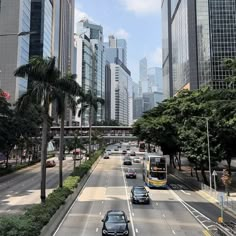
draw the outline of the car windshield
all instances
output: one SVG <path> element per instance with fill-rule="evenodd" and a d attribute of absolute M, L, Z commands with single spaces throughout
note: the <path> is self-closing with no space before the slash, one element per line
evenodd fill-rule
<path fill-rule="evenodd" d="M 134 193 L 141 194 L 145 194 L 146 193 L 146 189 L 142 188 L 135 188 L 134 191 Z"/>
<path fill-rule="evenodd" d="M 111 214 L 113 215 L 108 215 L 107 218 L 107 222 L 110 223 L 125 223 L 125 219 L 124 215 L 118 214 L 117 215 Z"/>
<path fill-rule="evenodd" d="M 128 172 L 134 173 L 136 171 L 133 169 L 128 169 Z"/>

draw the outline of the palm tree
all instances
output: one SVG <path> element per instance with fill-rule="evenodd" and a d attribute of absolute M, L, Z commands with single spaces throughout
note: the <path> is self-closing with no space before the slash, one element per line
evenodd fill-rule
<path fill-rule="evenodd" d="M 82 91 L 80 86 L 73 79 L 77 76 L 75 75 L 71 75 L 67 74 L 63 79 L 67 83 L 63 86 L 68 86 L 66 91 L 61 92 L 63 93 L 57 94 L 57 112 L 60 118 L 61 118 L 60 130 L 60 134 L 59 155 L 59 187 L 63 187 L 63 175 L 62 171 L 63 169 L 64 149 L 64 123 L 65 117 L 66 105 L 68 104 L 74 115 L 75 113 L 77 104 L 75 99 L 75 95 L 78 96 L 82 96 Z"/>
<path fill-rule="evenodd" d="M 88 90 L 84 95 L 84 97 L 80 100 L 78 100 L 78 103 L 80 103 L 84 104 L 81 109 L 82 109 L 86 110 L 88 107 L 89 111 L 89 157 L 91 154 L 91 148 L 92 130 L 92 122 L 93 112 L 97 112 L 98 107 L 98 103 L 102 104 L 103 106 L 105 100 L 99 97 L 94 96 L 92 91 L 90 90 Z"/>
<path fill-rule="evenodd" d="M 60 71 L 56 67 L 56 61 L 55 57 L 51 58 L 50 57 L 46 58 L 36 56 L 31 58 L 28 64 L 20 66 L 15 72 L 15 76 L 24 77 L 27 75 L 30 79 L 30 85 L 26 93 L 21 96 L 18 100 L 16 104 L 16 110 L 22 111 L 30 104 L 34 104 L 42 106 L 42 118 L 43 122 L 42 129 L 41 159 L 41 202 L 45 204 L 46 194 L 46 168 L 47 146 L 48 123 L 49 117 L 49 108 L 52 101 L 57 100 L 62 100 L 60 95 L 66 93 L 76 92 L 77 87 L 73 87 L 76 82 L 72 80 L 70 81 L 64 78 L 60 78 Z M 63 104 L 59 102 L 58 104 Z"/>

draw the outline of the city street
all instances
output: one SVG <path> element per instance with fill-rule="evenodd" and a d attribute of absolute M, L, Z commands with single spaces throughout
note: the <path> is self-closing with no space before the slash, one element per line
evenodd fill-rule
<path fill-rule="evenodd" d="M 116 209 L 125 211 L 130 221 L 129 227 L 130 231 L 130 235 L 144 235 L 148 236 L 159 235 L 187 235 L 191 236 L 198 235 L 203 235 L 204 229 L 185 208 L 177 198 L 173 191 L 169 189 L 157 190 L 153 189 L 148 190 L 150 194 L 151 200 L 150 205 L 133 205 L 130 201 L 130 190 L 132 185 L 143 185 L 141 169 L 142 164 L 132 164 L 137 172 L 137 179 L 126 179 L 124 173 L 127 169 L 122 164 L 122 155 L 112 155 L 108 160 L 101 159 L 97 166 L 88 180 L 82 191 L 57 230 L 55 236 L 73 235 L 88 236 L 101 235 L 102 227 L 102 219 L 107 211 L 112 209 Z"/>
<path fill-rule="evenodd" d="M 26 207 L 36 203 L 40 203 L 40 163 L 35 165 L 6 176 L 0 177 L 0 214 L 9 213 L 17 213 L 21 212 Z M 54 158 L 56 162 L 56 166 L 52 168 L 47 168 L 47 191 L 46 189 L 47 196 L 55 188 L 58 186 L 58 180 L 59 166 L 57 158 Z M 70 157 L 63 161 L 63 170 L 64 178 L 72 172 L 73 168 L 73 161 L 71 157 Z"/>

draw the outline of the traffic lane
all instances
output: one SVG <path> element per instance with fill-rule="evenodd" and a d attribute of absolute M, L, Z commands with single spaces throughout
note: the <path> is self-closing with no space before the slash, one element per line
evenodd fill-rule
<path fill-rule="evenodd" d="M 104 207 L 102 212 L 104 217 L 107 211 L 112 210 L 120 210 L 125 212 L 127 216 L 130 221 L 129 226 L 129 235 L 135 236 L 133 219 L 129 203 L 129 193 L 126 185 L 126 181 L 123 170 L 123 159 L 121 155 L 118 160 L 118 158 L 116 158 L 116 163 L 117 167 L 112 171 L 112 175 L 108 178 L 108 182 L 106 193 L 106 199 L 104 203 Z M 102 228 L 100 231 L 101 232 Z"/>
<path fill-rule="evenodd" d="M 119 209 L 123 210 L 127 209 L 127 205 L 125 206 L 126 197 L 124 195 L 124 183 L 121 182 L 123 178 L 119 167 L 120 159 L 116 157 L 115 158 L 111 158 L 107 160 L 101 159 L 99 163 L 91 175 L 79 196 L 60 227 L 55 235 L 59 236 L 64 235 L 75 235 L 88 236 L 101 235 L 102 227 L 102 223 L 101 221 L 107 211 L 113 209 Z"/>
<path fill-rule="evenodd" d="M 169 175 L 168 180 L 169 185 L 178 196 L 191 206 L 198 210 L 200 212 L 207 217 L 213 221 L 216 222 L 217 220 L 220 215 L 220 208 L 211 203 L 202 197 L 196 192 L 192 190 L 189 189 L 181 180 L 176 178 L 172 175 Z M 225 212 L 224 213 L 224 221 L 227 222 L 231 221 L 235 221 L 234 217 Z"/>
<path fill-rule="evenodd" d="M 12 213 L 10 214 L 18 213 L 24 211 L 26 207 L 36 203 L 40 203 L 40 165 L 37 169 L 33 168 L 28 171 L 24 172 L 23 176 L 20 178 L 15 177 L 15 178 L 6 183 L 1 185 L 0 208 L 0 214 L 7 213 Z M 51 191 L 58 186 L 58 175 L 59 171 L 58 166 L 51 168 L 47 169 L 47 178 L 46 183 L 47 188 L 46 192 L 47 196 Z M 63 176 L 65 178 L 72 172 L 73 168 L 73 164 L 69 161 L 64 161 Z"/>
<path fill-rule="evenodd" d="M 130 202 L 133 215 L 135 230 L 141 235 L 180 235 L 203 235 L 203 228 L 173 195 L 169 190 L 152 189 L 146 188 L 149 192 L 151 200 L 150 205 L 133 204 Z M 140 166 L 141 165 L 136 163 L 137 179 L 128 179 L 129 192 L 133 186 L 138 185 L 142 186 L 144 184 L 142 178 L 142 172 Z"/>

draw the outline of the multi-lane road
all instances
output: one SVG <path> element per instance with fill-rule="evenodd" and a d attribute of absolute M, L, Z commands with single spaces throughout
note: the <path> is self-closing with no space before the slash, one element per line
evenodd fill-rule
<path fill-rule="evenodd" d="M 8 213 L 12 214 L 22 212 L 26 207 L 36 203 L 40 203 L 40 180 L 41 176 L 40 169 L 40 163 L 6 176 L 0 177 L 0 215 L 3 214 Z M 46 193 L 49 194 L 54 189 L 58 186 L 59 177 L 58 176 L 59 171 L 58 166 L 58 161 L 55 157 L 56 166 L 52 168 L 47 168 L 47 174 L 46 189 L 47 187 Z M 73 168 L 73 162 L 72 158 L 68 158 L 63 161 L 63 172 L 64 178 L 72 172 Z"/>
<path fill-rule="evenodd" d="M 160 189 L 156 190 L 152 189 L 149 190 L 151 201 L 150 205 L 133 205 L 130 201 L 130 190 L 133 185 L 143 185 L 141 169 L 141 164 L 132 164 L 137 172 L 137 179 L 126 179 L 124 174 L 127 167 L 122 165 L 122 155 L 111 155 L 109 160 L 101 159 L 88 180 L 82 191 L 61 223 L 54 235 L 55 236 L 62 236 L 66 235 L 75 236 L 90 236 L 101 235 L 102 228 L 102 224 L 101 220 L 107 211 L 112 209 L 116 209 L 125 211 L 130 221 L 129 227 L 130 231 L 130 235 L 152 236 L 157 235 L 163 236 L 174 235 L 187 235 L 191 236 L 198 235 L 204 235 L 204 229 L 200 223 L 196 220 L 186 208 L 173 190 L 169 189 Z"/>

